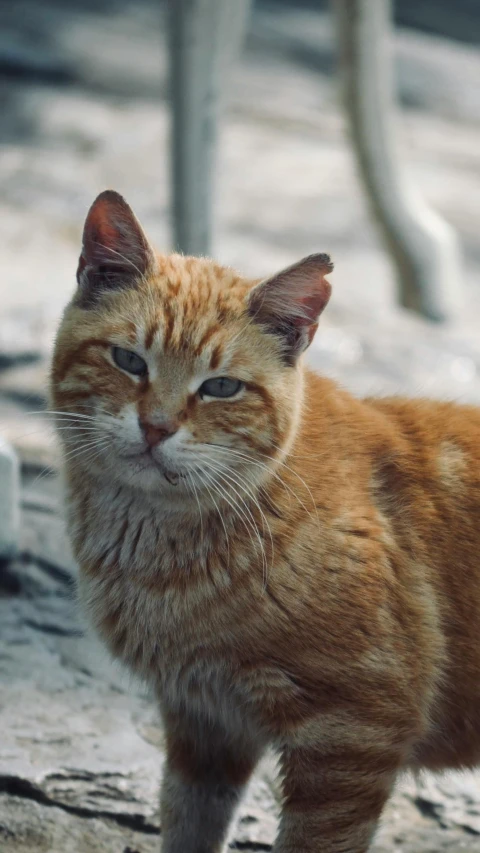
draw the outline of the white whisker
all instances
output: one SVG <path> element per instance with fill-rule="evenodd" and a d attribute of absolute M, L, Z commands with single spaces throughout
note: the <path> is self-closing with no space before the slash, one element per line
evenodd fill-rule
<path fill-rule="evenodd" d="M 203 518 L 201 506 L 196 486 L 195 485 L 194 479 L 191 473 L 187 473 L 187 483 L 191 484 L 196 501 L 198 506 L 199 511 L 201 534 L 201 540 L 203 545 L 204 537 Z"/>
<path fill-rule="evenodd" d="M 242 506 L 235 506 L 236 512 L 241 514 L 244 519 L 251 527 L 257 538 L 262 555 L 263 574 L 266 582 L 267 568 L 267 560 L 264 546 L 253 515 L 250 509 L 240 493 L 231 484 L 223 474 L 218 469 L 214 472 L 217 476 L 216 483 L 218 489 L 223 493 L 224 499 L 232 505 L 227 497 L 228 493 L 228 487 L 236 495 Z M 227 485 L 225 487 L 221 486 L 218 482 L 218 478 Z"/>
<path fill-rule="evenodd" d="M 94 241 L 95 245 L 96 245 L 110 252 L 121 259 L 122 262 L 125 262 L 133 268 L 138 274 L 143 281 L 144 279 L 144 274 L 133 262 L 133 261 L 118 251 L 97 241 Z"/>
<path fill-rule="evenodd" d="M 217 470 L 223 472 L 223 476 L 241 488 L 244 483 L 243 488 L 250 499 L 261 515 L 264 532 L 266 527 L 270 539 L 271 551 L 272 556 L 271 563 L 273 566 L 274 552 L 274 541 L 270 526 L 256 496 L 252 491 L 252 484 L 237 471 L 223 465 L 216 459 L 212 464 Z M 265 577 L 265 585 L 267 581 L 267 577 Z"/>
<path fill-rule="evenodd" d="M 204 487 L 207 491 L 213 503 L 219 517 L 224 530 L 226 543 L 227 547 L 227 570 L 230 564 L 230 547 L 229 538 L 227 530 L 223 516 L 221 512 L 213 494 L 211 490 L 203 478 L 200 471 L 197 469 L 195 473 Z"/>
<path fill-rule="evenodd" d="M 203 469 L 203 476 L 207 478 L 213 489 L 215 489 L 220 498 L 224 500 L 231 508 L 234 514 L 238 517 L 245 527 L 250 536 L 250 539 L 253 545 L 252 530 L 252 525 L 248 523 L 248 519 L 246 520 L 243 513 L 233 502 L 225 491 L 225 490 L 217 481 L 215 477 Z M 255 527 L 253 524 L 253 531 L 257 532 Z"/>

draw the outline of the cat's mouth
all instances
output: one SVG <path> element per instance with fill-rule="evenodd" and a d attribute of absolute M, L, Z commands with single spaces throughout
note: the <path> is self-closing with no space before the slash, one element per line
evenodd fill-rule
<path fill-rule="evenodd" d="M 176 472 L 169 469 L 160 461 L 154 457 L 150 448 L 142 452 L 125 455 L 125 457 L 130 461 L 137 461 L 144 464 L 145 468 L 154 467 L 164 478 L 170 484 L 174 486 L 178 485 L 179 480 L 184 479 L 187 475 L 181 472 Z"/>
<path fill-rule="evenodd" d="M 177 485 L 179 481 L 183 475 L 178 473 L 171 472 L 165 469 L 162 469 L 163 477 L 172 485 Z"/>

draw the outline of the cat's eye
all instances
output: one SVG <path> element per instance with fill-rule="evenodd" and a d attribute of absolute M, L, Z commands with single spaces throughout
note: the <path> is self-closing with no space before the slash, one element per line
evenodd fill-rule
<path fill-rule="evenodd" d="M 207 396 L 219 398 L 228 398 L 237 394 L 243 386 L 243 383 L 239 380 L 226 377 L 217 377 L 206 380 L 200 387 L 199 393 L 201 397 Z"/>
<path fill-rule="evenodd" d="M 145 360 L 132 351 L 119 347 L 114 346 L 112 349 L 112 356 L 117 366 L 129 373 L 139 376 L 144 376 L 147 372 L 147 365 Z"/>

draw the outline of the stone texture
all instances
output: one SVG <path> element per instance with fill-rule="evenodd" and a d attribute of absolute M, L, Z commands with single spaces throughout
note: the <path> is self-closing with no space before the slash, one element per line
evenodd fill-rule
<path fill-rule="evenodd" d="M 103 0 L 94 3 L 19 0 L 14 4 L 0 4 L 0 96 L 2 103 L 0 178 L 0 235 L 2 246 L 0 349 L 0 433 L 16 446 L 22 466 L 20 551 L 15 560 L 0 566 L 0 846 L 3 853 L 150 853 L 159 849 L 157 794 L 163 760 L 163 738 L 154 703 L 143 688 L 110 662 L 97 641 L 87 633 L 74 601 L 75 567 L 65 535 L 56 446 L 45 407 L 49 351 L 59 313 L 72 291 L 83 216 L 96 193 L 110 185 L 125 193 L 159 246 L 169 246 L 168 217 L 166 68 L 162 4 L 154 0 L 126 4 Z M 216 256 L 250 274 L 266 274 L 312 251 L 329 250 L 335 258 L 334 296 L 309 355 L 312 364 L 360 394 L 406 392 L 480 402 L 480 259 L 477 234 L 480 211 L 480 56 L 474 47 L 404 30 L 395 36 L 399 96 L 404 108 L 399 129 L 400 153 L 423 194 L 459 231 L 465 251 L 465 314 L 453 328 L 436 328 L 395 308 L 393 274 L 369 221 L 336 99 L 331 22 L 328 15 L 261 2 L 257 7 L 243 62 L 233 80 L 218 167 Z M 374 848 L 375 853 L 472 853 L 480 848 L 480 778 L 478 773 L 403 781 L 389 805 Z M 279 799 L 274 759 L 269 755 L 258 770 L 231 832 L 230 849 L 269 851 L 275 834 Z"/>

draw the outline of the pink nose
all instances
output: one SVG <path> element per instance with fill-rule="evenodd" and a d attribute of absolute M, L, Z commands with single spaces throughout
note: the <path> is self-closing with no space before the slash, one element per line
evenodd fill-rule
<path fill-rule="evenodd" d="M 177 431 L 177 427 L 172 424 L 165 422 L 155 425 L 139 419 L 140 426 L 144 434 L 146 440 L 149 446 L 153 447 L 170 437 Z"/>

